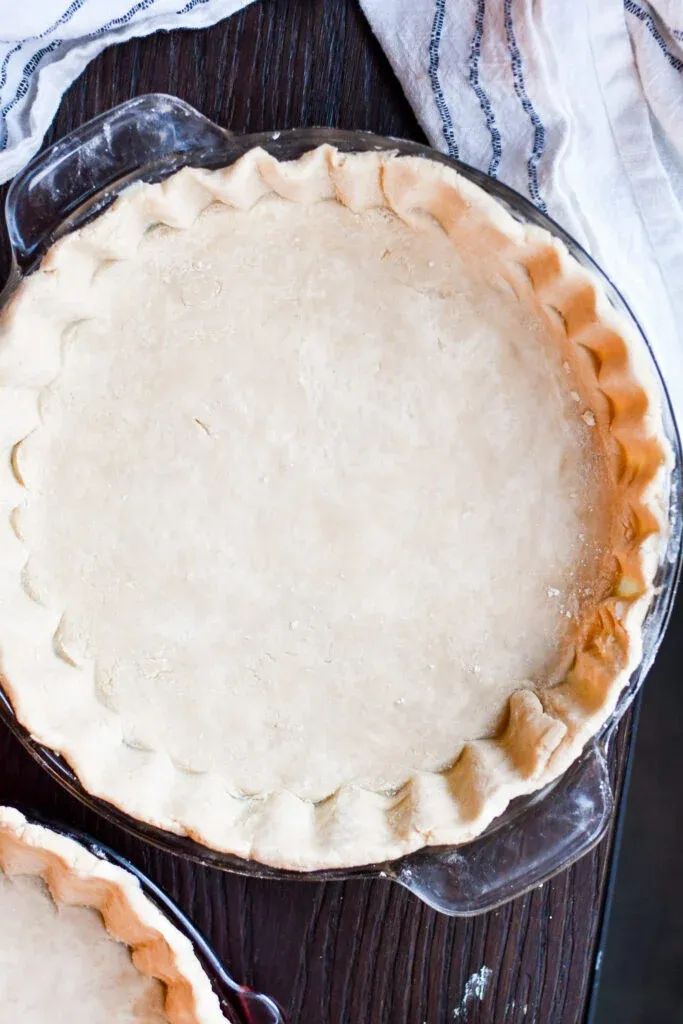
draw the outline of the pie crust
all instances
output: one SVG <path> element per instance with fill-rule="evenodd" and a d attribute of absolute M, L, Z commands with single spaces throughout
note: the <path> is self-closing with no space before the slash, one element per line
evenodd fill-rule
<path fill-rule="evenodd" d="M 23 889 L 14 895 L 13 912 L 17 917 L 24 912 L 40 912 L 39 933 L 32 938 L 20 920 L 3 923 L 3 938 L 30 944 L 30 953 L 38 957 L 35 964 L 24 963 L 21 973 L 4 978 L 2 1011 L 19 1012 L 26 1023 L 46 1019 L 31 1015 L 31 1009 L 42 1014 L 49 994 L 40 989 L 41 969 L 46 984 L 53 985 L 56 977 L 60 978 L 58 991 L 51 991 L 54 1012 L 69 1013 L 69 1020 L 75 1024 L 74 1007 L 92 1007 L 90 999 L 102 1000 L 103 1012 L 97 1019 L 134 1020 L 144 1024 L 167 1021 L 171 1024 L 217 1024 L 225 1021 L 216 997 L 188 939 L 177 931 L 144 894 L 137 880 L 124 870 L 94 856 L 74 840 L 29 822 L 14 808 L 0 807 L 0 885 L 6 877 Z M 10 1004 L 13 983 L 25 984 L 32 984 L 30 1003 Z M 93 987 L 86 992 L 77 987 L 83 976 L 81 958 L 92 955 Z M 19 944 L 5 950 L 0 974 L 18 959 Z M 67 937 L 84 941 L 79 949 L 70 949 L 61 945 Z M 129 946 L 131 971 L 118 944 Z M 136 986 L 135 971 L 150 981 Z M 44 960 L 59 957 L 59 968 Z M 134 1005 L 123 1005 L 122 999 L 135 998 Z M 46 886 L 26 888 L 39 879 Z M 53 916 L 53 903 L 61 913 L 61 917 Z M 90 909 L 98 912 L 99 920 L 88 914 Z M 98 930 L 109 937 L 102 943 Z M 77 1019 L 93 1020 L 86 1013 Z M 64 999 L 70 1006 L 60 1006 Z"/>
<path fill-rule="evenodd" d="M 567 768 L 608 717 L 641 656 L 641 630 L 665 536 L 670 454 L 663 432 L 658 394 L 630 324 L 612 308 L 597 279 L 544 230 L 518 222 L 481 189 L 438 162 L 384 152 L 345 154 L 325 145 L 287 164 L 256 148 L 223 170 L 185 169 L 160 184 L 133 186 L 102 216 L 57 242 L 12 297 L 0 321 L 0 379 L 6 466 L 0 478 L 2 676 L 18 717 L 37 739 L 64 755 L 88 790 L 140 819 L 240 857 L 302 870 L 386 861 L 426 845 L 464 843 L 480 833 L 512 798 L 537 790 Z M 162 692 L 177 702 L 170 725 L 159 712 Z M 120 597 L 126 572 L 145 602 Z M 301 618 L 293 596 L 301 578 L 309 589 Z M 333 499 L 322 517 L 319 490 L 327 479 Z M 200 706 L 208 732 L 186 727 Z M 460 645 L 470 659 L 450 684 Z M 231 553 L 212 540 L 222 521 Z M 144 643 L 157 629 L 163 640 L 150 653 Z M 298 422 L 300 393 L 310 419 Z M 493 472 L 490 497 L 479 481 Z M 460 503 L 471 491 L 474 515 Z M 469 384 L 456 394 L 464 366 Z"/>

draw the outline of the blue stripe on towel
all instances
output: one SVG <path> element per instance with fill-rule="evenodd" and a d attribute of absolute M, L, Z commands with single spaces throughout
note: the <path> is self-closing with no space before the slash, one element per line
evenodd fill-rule
<path fill-rule="evenodd" d="M 204 4 L 211 1 L 209 0 L 188 0 L 187 4 L 175 13 L 178 15 L 182 15 L 188 13 L 195 8 Z"/>
<path fill-rule="evenodd" d="M 527 162 L 529 195 L 534 203 L 542 212 L 547 213 L 547 208 L 540 191 L 538 176 L 538 166 L 544 151 L 546 138 L 545 128 L 527 93 L 524 77 L 522 57 L 517 44 L 514 29 L 511 5 L 512 0 L 504 0 L 504 17 L 506 34 L 512 69 L 514 89 L 521 103 L 523 109 L 528 116 L 533 128 L 533 140 L 532 151 Z"/>
<path fill-rule="evenodd" d="M 653 38 L 656 42 L 667 61 L 673 69 L 679 72 L 683 72 L 683 61 L 668 50 L 665 40 L 651 14 L 645 10 L 632 0 L 624 0 L 624 7 L 626 11 L 644 24 Z M 679 39 L 683 38 L 683 33 L 674 30 L 673 34 L 675 38 Z"/>
<path fill-rule="evenodd" d="M 42 60 L 44 56 L 61 46 L 61 41 L 56 40 L 35 52 L 26 63 L 22 71 L 22 77 L 13 98 L 0 108 L 0 152 L 6 148 L 8 139 L 8 134 L 6 116 L 13 107 L 25 96 L 29 89 L 32 76 Z"/>
<path fill-rule="evenodd" d="M 447 145 L 449 155 L 457 160 L 459 153 L 453 124 L 449 108 L 441 87 L 439 75 L 439 51 L 445 13 L 445 0 L 435 0 L 435 8 L 429 47 L 429 63 L 428 72 L 435 101 L 441 120 L 443 137 Z"/>
<path fill-rule="evenodd" d="M 497 127 L 490 99 L 480 82 L 479 72 L 486 0 L 478 0 L 477 9 L 475 17 L 475 27 L 472 39 L 469 60 L 469 81 L 479 101 L 491 139 L 491 157 L 487 173 L 495 179 L 502 155 L 501 135 Z"/>
<path fill-rule="evenodd" d="M 63 24 L 67 23 L 73 16 L 82 7 L 86 0 L 72 0 L 66 10 L 49 26 L 37 35 L 28 37 L 19 44 L 19 48 L 29 40 L 38 40 L 43 38 L 50 33 Z M 0 44 L 8 41 L 0 39 Z M 11 52 L 16 52 L 16 48 Z M 1 88 L 4 83 L 0 83 Z"/>
<path fill-rule="evenodd" d="M 67 23 L 82 7 L 85 1 L 86 0 L 72 0 L 72 1 L 64 12 L 54 23 L 41 33 L 38 38 L 42 38 L 46 35 L 50 33 L 63 24 Z"/>
<path fill-rule="evenodd" d="M 99 29 L 92 33 L 89 38 L 94 38 L 108 31 L 122 26 L 128 24 L 137 13 L 146 10 L 154 4 L 157 0 L 138 0 L 126 13 L 106 23 Z"/>
<path fill-rule="evenodd" d="M 0 92 L 5 86 L 7 79 L 7 73 L 8 67 L 11 57 L 22 49 L 22 43 L 18 43 L 7 52 L 0 67 Z"/>

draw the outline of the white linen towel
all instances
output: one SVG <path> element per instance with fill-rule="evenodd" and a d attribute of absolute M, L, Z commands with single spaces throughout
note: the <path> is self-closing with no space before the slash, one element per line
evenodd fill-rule
<path fill-rule="evenodd" d="M 431 143 L 511 185 L 559 222 L 586 247 L 625 294 L 657 354 L 681 421 L 683 414 L 683 4 L 675 0 L 519 0 L 359 0 Z M 66 88 L 96 54 L 111 44 L 161 29 L 207 26 L 245 6 L 249 0 L 48 0 L 22 7 L 13 0 L 0 0 L 0 182 L 14 175 L 38 149 Z"/>

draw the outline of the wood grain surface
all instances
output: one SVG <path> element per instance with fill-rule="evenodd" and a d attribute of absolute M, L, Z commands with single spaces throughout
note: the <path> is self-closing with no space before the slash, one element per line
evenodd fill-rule
<path fill-rule="evenodd" d="M 425 908 L 417 899 L 388 881 L 356 881 L 327 883 L 259 881 L 201 868 L 153 850 L 86 811 L 44 774 L 4 729 L 0 733 L 0 802 L 17 802 L 87 831 L 125 854 L 171 894 L 201 928 L 238 979 L 278 999 L 292 1024 L 424 1024 L 465 1021 L 469 1024 L 576 1024 L 584 1018 L 587 995 L 594 975 L 596 943 L 610 858 L 610 837 L 574 867 L 541 888 L 490 914 L 474 919 L 450 919 Z M 91 64 L 66 95 L 47 143 L 98 113 L 134 95 L 155 90 L 179 95 L 210 117 L 238 132 L 303 125 L 334 125 L 422 139 L 421 132 L 380 49 L 353 0 L 263 0 L 212 29 L 161 34 L 107 50 Z M 627 715 L 620 728 L 610 759 L 615 786 L 620 787 L 629 744 L 630 721 Z M 466 981 L 485 964 L 493 973 L 482 999 L 466 998 Z"/>

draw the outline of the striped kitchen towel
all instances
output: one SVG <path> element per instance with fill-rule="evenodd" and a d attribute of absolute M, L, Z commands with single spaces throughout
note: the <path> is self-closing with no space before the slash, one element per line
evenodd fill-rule
<path fill-rule="evenodd" d="M 683 419 L 683 3 L 679 0 L 447 0 L 359 0 L 431 143 L 513 186 L 558 221 L 590 251 L 626 295 L 650 339 L 664 371 L 679 417 Z M 161 29 L 210 25 L 244 6 L 248 0 L 46 0 L 35 5 L 0 0 L 0 181 L 10 178 L 37 150 L 65 89 L 96 54 L 113 43 Z"/>

